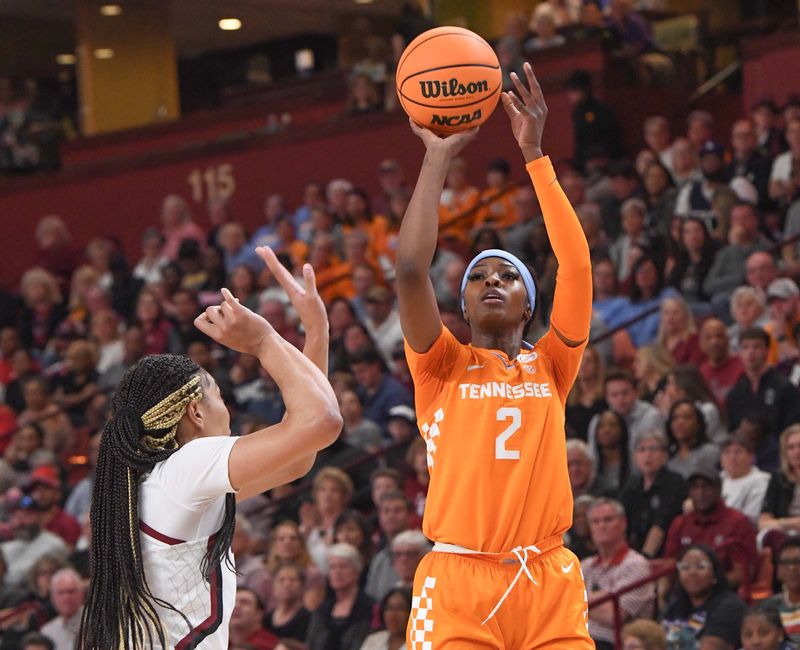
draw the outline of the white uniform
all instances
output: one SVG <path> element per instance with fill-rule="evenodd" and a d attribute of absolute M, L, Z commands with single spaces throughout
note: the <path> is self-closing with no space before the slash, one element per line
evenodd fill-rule
<path fill-rule="evenodd" d="M 226 494 L 233 492 L 228 475 L 228 458 L 237 438 L 217 436 L 193 440 L 156 466 L 140 485 L 140 538 L 145 574 L 153 595 L 171 604 L 188 618 L 191 629 L 182 616 L 167 608 L 158 607 L 158 613 L 166 631 L 169 649 L 227 650 L 229 621 L 235 601 L 236 575 L 226 562 L 213 562 L 210 582 L 205 580 L 201 571 L 204 556 L 223 523 Z M 228 551 L 232 565 L 234 556 Z"/>

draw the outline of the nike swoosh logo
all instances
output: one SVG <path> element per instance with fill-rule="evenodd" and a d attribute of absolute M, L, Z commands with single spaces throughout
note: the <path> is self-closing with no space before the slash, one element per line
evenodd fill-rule
<path fill-rule="evenodd" d="M 572 569 L 574 565 L 574 561 L 572 562 L 566 566 L 562 566 L 561 571 L 565 574 L 569 573 Z"/>
<path fill-rule="evenodd" d="M 468 366 L 467 366 L 466 370 L 469 371 L 482 368 L 485 366 L 483 365 L 470 365 Z"/>

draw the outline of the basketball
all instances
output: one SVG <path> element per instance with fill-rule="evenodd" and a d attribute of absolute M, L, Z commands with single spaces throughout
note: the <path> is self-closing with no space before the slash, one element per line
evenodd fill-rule
<path fill-rule="evenodd" d="M 491 46 L 480 36 L 466 29 L 457 27 L 440 27 L 423 32 L 407 46 L 398 63 L 396 81 L 399 100 L 407 114 L 420 125 L 440 134 L 454 133 L 482 124 L 493 112 L 499 99 L 502 83 L 501 68 L 497 57 Z"/>

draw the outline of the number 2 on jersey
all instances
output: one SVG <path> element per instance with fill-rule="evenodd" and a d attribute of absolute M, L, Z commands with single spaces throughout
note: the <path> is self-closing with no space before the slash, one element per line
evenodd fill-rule
<path fill-rule="evenodd" d="M 520 451 L 507 449 L 505 446 L 510 437 L 521 427 L 521 412 L 519 408 L 515 407 L 502 407 L 497 410 L 496 417 L 497 421 L 505 421 L 511 419 L 511 424 L 501 433 L 497 437 L 495 441 L 495 459 L 520 460 Z"/>

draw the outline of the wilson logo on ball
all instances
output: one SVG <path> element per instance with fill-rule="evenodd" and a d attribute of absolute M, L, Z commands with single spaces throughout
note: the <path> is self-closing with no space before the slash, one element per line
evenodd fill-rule
<path fill-rule="evenodd" d="M 425 98 L 450 97 L 468 95 L 473 95 L 480 92 L 488 92 L 488 81 L 470 82 L 466 84 L 460 83 L 458 79 L 453 78 L 448 81 L 420 81 L 421 94 Z"/>
<path fill-rule="evenodd" d="M 433 114 L 430 125 L 434 126 L 445 126 L 452 127 L 467 124 L 480 119 L 482 115 L 482 111 L 479 109 L 471 113 L 460 115 L 445 116 L 441 115 Z"/>

